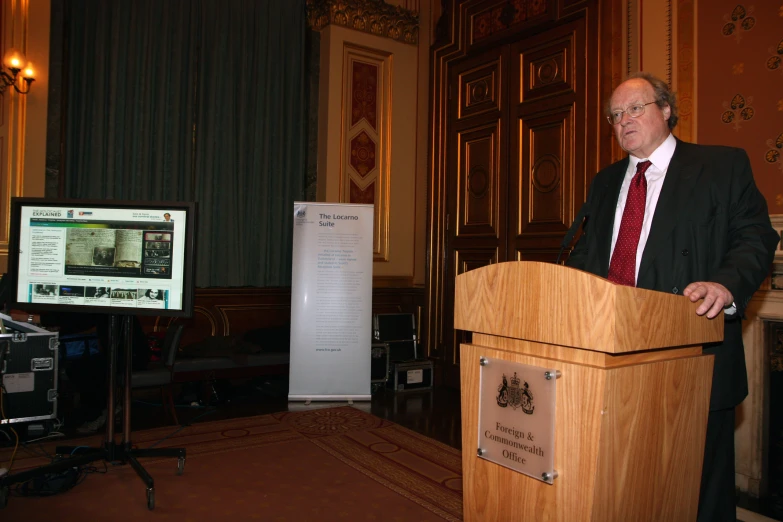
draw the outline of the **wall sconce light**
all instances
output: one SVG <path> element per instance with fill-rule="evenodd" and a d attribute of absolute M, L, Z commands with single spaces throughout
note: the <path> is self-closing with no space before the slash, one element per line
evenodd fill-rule
<path fill-rule="evenodd" d="M 20 94 L 28 94 L 31 84 L 34 80 L 34 73 L 31 63 L 27 62 L 24 54 L 14 48 L 10 48 L 6 53 L 3 59 L 3 63 L 8 70 L 12 73 L 8 74 L 5 70 L 0 69 L 0 95 L 4 94 L 7 87 L 12 86 Z M 23 88 L 19 87 L 18 77 L 20 72 L 22 72 Z"/>

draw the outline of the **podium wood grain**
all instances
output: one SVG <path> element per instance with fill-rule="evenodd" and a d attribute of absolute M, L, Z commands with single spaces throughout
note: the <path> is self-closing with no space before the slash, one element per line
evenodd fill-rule
<path fill-rule="evenodd" d="M 723 340 L 723 317 L 711 320 L 695 315 L 696 304 L 682 296 L 616 285 L 589 273 L 552 264 L 533 262 L 509 262 L 486 266 L 462 274 L 456 278 L 454 327 L 458 329 L 609 353 L 619 353 L 699 344 Z"/>
<path fill-rule="evenodd" d="M 701 343 L 722 339 L 722 318 L 712 321 L 695 315 L 695 306 L 683 297 L 616 286 L 590 274 L 554 265 L 518 262 L 494 265 L 463 274 L 456 279 L 455 326 L 473 332 L 473 343 L 461 345 L 464 516 L 467 521 L 535 520 L 540 521 L 652 521 L 695 520 L 696 514 L 714 357 L 701 355 Z M 556 393 L 554 464 L 559 476 L 550 485 L 476 456 L 479 440 L 480 356 L 561 370 Z"/>

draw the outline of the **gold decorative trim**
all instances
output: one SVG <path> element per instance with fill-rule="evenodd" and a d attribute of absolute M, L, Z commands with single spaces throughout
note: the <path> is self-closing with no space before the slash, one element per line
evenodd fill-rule
<path fill-rule="evenodd" d="M 364 190 L 374 183 L 374 223 L 373 256 L 374 262 L 388 262 L 390 257 L 390 207 L 392 112 L 392 56 L 389 52 L 345 43 L 343 61 L 343 83 L 341 145 L 342 154 L 340 174 L 340 202 L 351 202 L 351 182 L 359 189 Z M 353 66 L 355 62 L 367 64 L 377 67 L 376 113 L 377 121 L 374 129 L 364 117 L 355 124 L 351 124 L 351 117 L 353 94 Z M 363 132 L 370 136 L 375 143 L 375 168 L 364 176 L 360 175 L 351 165 L 351 142 Z"/>
<path fill-rule="evenodd" d="M 381 0 L 306 0 L 308 25 L 313 29 L 319 31 L 331 24 L 337 25 L 414 45 L 418 45 L 419 31 L 419 19 L 418 14 L 410 10 L 388 4 Z"/>
<path fill-rule="evenodd" d="M 628 0 L 625 6 L 626 22 L 626 66 L 625 77 L 639 70 L 639 65 L 641 58 L 641 38 L 639 24 L 640 14 L 639 10 L 640 8 L 637 0 Z"/>
<path fill-rule="evenodd" d="M 3 271 L 7 270 L 10 235 L 10 201 L 12 197 L 24 195 L 24 159 L 27 111 L 27 97 L 16 93 L 10 88 L 0 99 L 3 106 L 4 120 L 0 121 L 0 137 L 5 138 L 1 144 L 3 149 L 0 153 L 0 184 L 2 184 L 0 207 L 0 268 Z M 4 53 L 9 47 L 15 47 L 28 54 L 29 1 L 11 0 L 0 5 L 2 10 L 0 34 L 2 41 L 0 51 Z"/>
<path fill-rule="evenodd" d="M 678 97 L 680 117 L 675 133 L 682 141 L 697 142 L 697 103 L 696 96 L 697 92 L 696 53 L 696 36 L 695 17 L 696 11 L 695 0 L 677 0 L 675 12 L 676 28 L 674 34 L 676 45 L 675 63 L 673 65 L 675 76 L 673 80 Z"/>
<path fill-rule="evenodd" d="M 203 314 L 208 320 L 210 324 L 211 328 L 211 336 L 215 336 L 217 333 L 217 323 L 215 319 L 211 313 L 210 310 L 202 306 L 194 306 L 194 314 L 199 313 Z"/>
<path fill-rule="evenodd" d="M 259 310 L 285 310 L 291 307 L 288 303 L 258 303 L 260 304 L 240 305 L 214 305 L 214 307 L 218 312 L 223 322 L 223 336 L 230 336 L 230 320 L 227 312 L 245 311 L 250 310 L 256 311 Z"/>
<path fill-rule="evenodd" d="M 671 0 L 667 0 L 666 3 L 666 60 L 666 82 L 670 89 L 674 89 L 673 78 L 673 51 L 672 53 L 673 45 L 673 8 Z"/>

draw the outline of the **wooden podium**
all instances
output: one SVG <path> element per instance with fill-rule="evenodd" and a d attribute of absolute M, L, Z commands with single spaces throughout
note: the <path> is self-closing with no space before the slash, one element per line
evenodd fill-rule
<path fill-rule="evenodd" d="M 723 340 L 723 317 L 711 320 L 695 315 L 697 304 L 681 296 L 616 285 L 598 276 L 558 265 L 533 262 L 508 262 L 488 266 L 460 274 L 456 279 L 454 328 L 473 332 L 472 343 L 460 345 L 464 513 L 465 521 L 555 520 L 560 521 L 696 521 L 696 517 L 714 357 L 702 355 L 701 344 Z M 555 402 L 554 463 L 557 476 L 551 485 L 477 456 L 481 356 L 559 370 Z"/>

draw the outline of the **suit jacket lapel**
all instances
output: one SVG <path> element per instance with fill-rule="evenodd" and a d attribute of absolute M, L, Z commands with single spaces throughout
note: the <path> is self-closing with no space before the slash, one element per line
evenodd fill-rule
<path fill-rule="evenodd" d="M 598 249 L 599 276 L 607 278 L 609 267 L 612 235 L 617 203 L 624 176 L 628 167 L 629 159 L 627 158 L 610 166 L 602 200 L 596 203 L 595 224 L 592 229 L 605 232 L 596 238 Z"/>
<path fill-rule="evenodd" d="M 652 264 L 660 250 L 666 243 L 676 224 L 682 217 L 682 209 L 688 208 L 688 202 L 691 198 L 697 180 L 702 169 L 702 165 L 690 144 L 677 140 L 675 151 L 666 173 L 663 186 L 656 207 L 649 236 L 642 257 L 637 280 L 637 285 Z"/>

